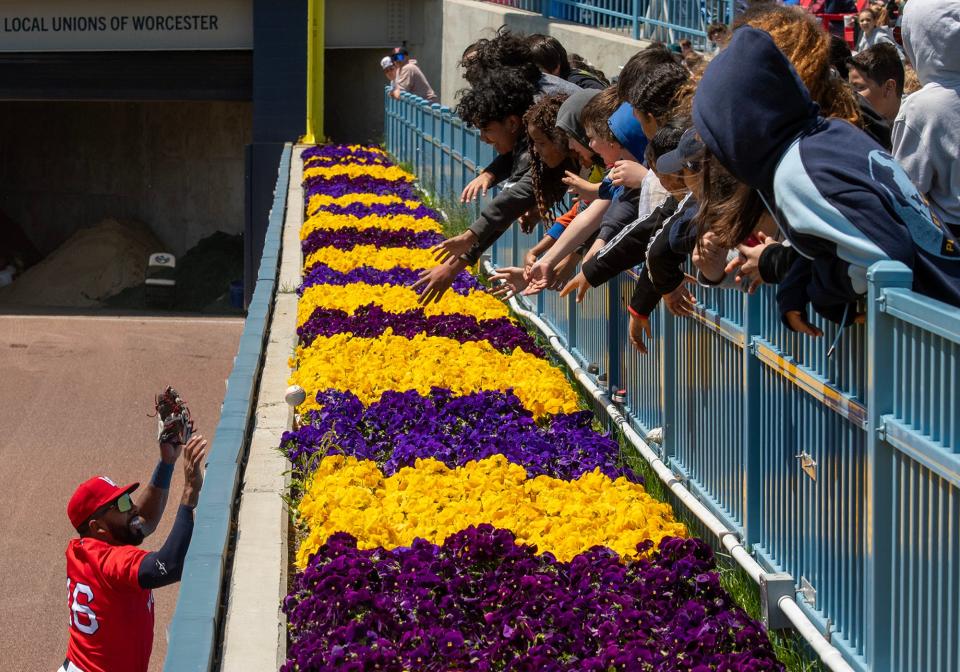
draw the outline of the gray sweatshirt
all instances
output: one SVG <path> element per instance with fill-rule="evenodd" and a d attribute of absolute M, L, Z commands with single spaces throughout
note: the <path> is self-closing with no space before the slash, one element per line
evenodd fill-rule
<path fill-rule="evenodd" d="M 960 0 L 910 0 L 905 6 L 902 18 L 902 34 L 906 53 L 924 87 L 905 100 L 892 127 L 893 154 L 920 191 L 928 200 L 932 211 L 944 223 L 960 227 Z"/>

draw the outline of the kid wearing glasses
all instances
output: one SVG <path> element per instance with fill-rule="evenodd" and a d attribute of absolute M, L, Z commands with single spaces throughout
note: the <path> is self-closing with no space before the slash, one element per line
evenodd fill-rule
<path fill-rule="evenodd" d="M 152 650 L 154 621 L 152 589 L 172 584 L 180 580 L 194 525 L 193 513 L 203 482 L 202 467 L 208 442 L 200 435 L 194 435 L 184 444 L 161 443 L 161 460 L 138 503 L 130 497 L 140 483 L 120 487 L 106 476 L 96 476 L 83 483 L 76 489 L 67 506 L 68 517 L 80 536 L 71 540 L 66 551 L 68 606 L 71 613 L 67 656 L 59 672 L 108 672 L 117 670 L 146 672 Z M 137 548 L 157 527 L 165 507 L 174 465 L 182 450 L 184 457 L 184 489 L 174 525 L 166 541 L 158 551 L 150 552 Z"/>

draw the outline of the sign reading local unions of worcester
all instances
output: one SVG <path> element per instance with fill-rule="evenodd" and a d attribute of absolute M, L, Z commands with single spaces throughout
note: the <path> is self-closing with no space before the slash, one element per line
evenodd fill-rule
<path fill-rule="evenodd" d="M 83 0 L 0 0 L 0 52 L 54 51 L 93 51 L 231 49 L 249 49 L 253 48 L 252 0 Z"/>

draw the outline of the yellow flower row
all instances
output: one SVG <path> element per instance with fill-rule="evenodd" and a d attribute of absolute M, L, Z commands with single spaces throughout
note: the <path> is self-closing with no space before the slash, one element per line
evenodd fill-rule
<path fill-rule="evenodd" d="M 688 536 L 684 525 L 674 520 L 670 506 L 652 499 L 640 485 L 621 478 L 614 481 L 597 470 L 571 482 L 544 476 L 527 479 L 525 469 L 498 455 L 451 470 L 436 459 L 418 460 L 415 467 L 403 468 L 391 477 L 384 477 L 375 462 L 337 455 L 324 458 L 314 473 L 298 508 L 299 519 L 309 527 L 309 534 L 298 549 L 296 563 L 301 569 L 324 541 L 335 532 L 346 532 L 356 537 L 360 548 L 408 546 L 418 537 L 439 545 L 452 534 L 472 525 L 487 523 L 514 531 L 518 543 L 535 544 L 540 552 L 550 552 L 564 562 L 596 545 L 607 546 L 626 558 L 636 557 L 636 545 L 648 539 L 657 544 L 665 536 Z"/>
<path fill-rule="evenodd" d="M 389 205 L 402 203 L 412 209 L 421 205 L 420 201 L 410 200 L 404 200 L 395 195 L 380 195 L 361 193 L 349 193 L 336 197 L 324 194 L 315 194 L 309 197 L 306 209 L 308 215 L 314 214 L 319 208 L 332 205 L 343 206 L 359 203 L 367 206 L 377 204 Z"/>
<path fill-rule="evenodd" d="M 344 285 L 317 285 L 306 288 L 298 303 L 298 326 L 302 325 L 312 315 L 316 308 L 336 309 L 352 314 L 361 306 L 374 303 L 388 312 L 403 312 L 422 307 L 426 316 L 459 313 L 474 317 L 479 320 L 509 317 L 509 311 L 506 305 L 483 291 L 474 291 L 464 296 L 448 290 L 439 303 L 432 303 L 422 306 L 418 303 L 419 295 L 408 287 L 389 285 L 368 285 L 361 282 Z"/>
<path fill-rule="evenodd" d="M 346 164 L 330 166 L 306 167 L 303 173 L 304 181 L 317 176 L 327 178 L 342 175 L 352 178 L 367 176 L 378 179 L 412 181 L 415 177 L 401 168 L 394 166 Z"/>
<path fill-rule="evenodd" d="M 427 395 L 433 387 L 450 388 L 457 396 L 483 390 L 513 390 L 524 406 L 538 417 L 548 414 L 571 413 L 578 410 L 578 398 L 562 371 L 543 359 L 517 348 L 510 354 L 504 354 L 485 341 L 470 341 L 463 343 L 453 339 L 416 334 L 412 339 L 395 335 L 389 328 L 377 338 L 360 338 L 348 333 L 316 338 L 308 348 L 297 347 L 294 359 L 296 369 L 289 381 L 306 390 L 307 400 L 296 409 L 301 413 L 319 408 L 315 398 L 316 392 L 330 388 L 353 392 L 365 405 L 378 401 L 384 391 L 415 391 Z"/>
<path fill-rule="evenodd" d="M 361 266 L 367 266 L 379 269 L 387 269 L 399 266 L 412 269 L 422 269 L 431 268 L 437 265 L 434 253 L 428 249 L 416 249 L 391 247 L 379 248 L 373 245 L 357 245 L 348 251 L 332 247 L 320 248 L 309 254 L 304 261 L 304 268 L 308 269 L 317 263 L 325 263 L 335 270 L 345 272 Z"/>
<path fill-rule="evenodd" d="M 403 215 L 385 216 L 371 215 L 360 218 L 350 215 L 334 214 L 321 211 L 307 219 L 302 226 L 300 234 L 301 239 L 305 239 L 310 233 L 320 229 L 331 229 L 354 228 L 361 230 L 371 229 L 390 230 L 408 229 L 415 231 L 443 231 L 440 223 L 429 217 L 418 218 L 411 215 Z"/>

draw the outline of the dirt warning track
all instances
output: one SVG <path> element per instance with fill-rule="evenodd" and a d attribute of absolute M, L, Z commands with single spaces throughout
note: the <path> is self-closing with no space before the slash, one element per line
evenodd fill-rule
<path fill-rule="evenodd" d="M 199 431 L 212 440 L 243 325 L 241 319 L 0 315 L 0 512 L 3 543 L 0 547 L 0 603 L 8 617 L 0 633 L 0 659 L 7 670 L 56 670 L 64 658 L 68 625 L 64 549 L 73 532 L 66 515 L 66 504 L 76 485 L 90 476 L 104 474 L 120 482 L 147 482 L 159 457 L 152 403 L 154 393 L 172 384 L 188 402 Z M 151 670 L 161 670 L 166 650 L 166 630 L 176 602 L 177 587 L 156 590 L 156 628 Z M 170 529 L 182 486 L 182 471 L 178 463 L 163 523 L 144 545 L 147 550 L 158 549 Z"/>

